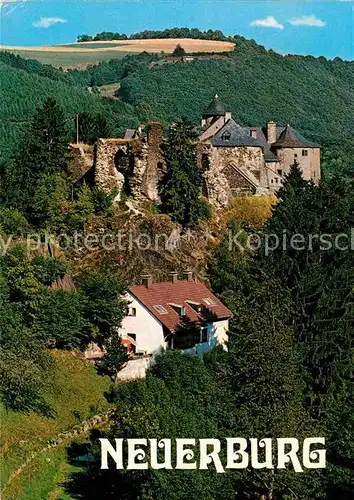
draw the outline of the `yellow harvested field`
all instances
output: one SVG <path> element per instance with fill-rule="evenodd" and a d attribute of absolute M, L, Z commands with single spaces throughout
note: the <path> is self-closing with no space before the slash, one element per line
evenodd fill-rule
<path fill-rule="evenodd" d="M 140 52 L 144 51 L 151 52 L 159 52 L 163 51 L 167 53 L 172 53 L 178 43 L 184 48 L 186 52 L 221 52 L 232 51 L 235 45 L 229 42 L 195 39 L 172 39 L 150 39 L 128 40 L 85 42 L 85 47 L 80 47 L 80 44 L 70 44 L 59 46 L 28 47 L 12 46 L 4 46 L 0 45 L 0 50 L 14 50 L 42 52 L 71 53 L 80 52 L 78 53 L 93 52 Z M 98 47 L 100 43 L 105 47 Z M 87 47 L 92 43 L 92 48 Z"/>

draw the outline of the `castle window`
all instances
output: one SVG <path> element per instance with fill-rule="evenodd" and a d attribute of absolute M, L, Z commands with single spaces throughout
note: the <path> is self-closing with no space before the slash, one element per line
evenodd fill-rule
<path fill-rule="evenodd" d="M 274 181 L 272 177 L 271 182 L 272 184 Z"/>
<path fill-rule="evenodd" d="M 278 183 L 278 178 L 275 178 L 275 183 Z"/>
<path fill-rule="evenodd" d="M 231 135 L 229 131 L 225 131 L 222 135 L 221 137 L 223 141 L 229 141 L 231 137 Z"/>
<path fill-rule="evenodd" d="M 204 170 L 208 170 L 210 166 L 209 158 L 208 154 L 204 154 L 206 153 L 202 154 L 201 161 L 202 169 Z"/>
<path fill-rule="evenodd" d="M 118 171 L 125 172 L 128 168 L 128 158 L 125 152 L 120 149 L 119 149 L 116 154 L 115 157 L 114 162 L 115 160 L 115 165 Z"/>
<path fill-rule="evenodd" d="M 161 170 L 165 167 L 164 166 L 162 162 L 158 162 L 157 165 L 157 169 Z"/>
<path fill-rule="evenodd" d="M 278 175 L 281 176 L 282 176 L 282 170 L 280 169 L 278 170 L 277 171 Z"/>
<path fill-rule="evenodd" d="M 308 156 L 308 151 L 306 150 L 302 150 L 302 156 Z"/>

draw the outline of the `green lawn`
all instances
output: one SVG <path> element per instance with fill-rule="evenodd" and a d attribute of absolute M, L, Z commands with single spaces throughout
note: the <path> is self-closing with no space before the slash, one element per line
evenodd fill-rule
<path fill-rule="evenodd" d="M 68 352 L 54 351 L 53 355 L 55 362 L 55 373 L 52 384 L 48 385 L 47 401 L 55 412 L 54 418 L 47 418 L 33 412 L 26 414 L 6 410 L 1 404 L 0 409 L 1 433 L 0 437 L 1 449 L 0 457 L 1 461 L 0 476 L 1 484 L 6 485 L 11 474 L 20 467 L 31 454 L 44 448 L 49 440 L 61 432 L 67 430 L 93 415 L 104 412 L 109 406 L 104 395 L 110 385 L 110 378 L 98 376 L 94 367 L 81 357 Z M 12 481 L 10 489 L 18 487 L 20 476 Z M 49 474 L 51 469 L 48 464 L 47 471 L 42 474 Z M 40 459 L 39 469 L 36 473 L 42 473 Z M 9 498 L 6 490 L 3 500 Z M 20 498 L 31 498 L 26 496 Z"/>
<path fill-rule="evenodd" d="M 66 446 L 64 445 L 47 451 L 32 461 L 30 465 L 24 470 L 22 474 L 12 482 L 6 491 L 4 499 L 9 500 L 70 500 L 72 497 L 65 493 L 63 485 L 71 473 L 79 469 L 67 463 L 66 458 Z"/>
<path fill-rule="evenodd" d="M 112 83 L 114 84 L 109 84 L 100 86 L 99 88 L 99 92 L 101 96 L 105 97 L 109 97 L 117 99 L 116 95 L 115 97 L 115 92 L 119 89 L 120 85 L 120 83 Z"/>

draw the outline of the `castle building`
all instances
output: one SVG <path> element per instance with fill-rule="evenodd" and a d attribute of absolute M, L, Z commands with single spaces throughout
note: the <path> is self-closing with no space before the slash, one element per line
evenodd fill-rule
<path fill-rule="evenodd" d="M 233 120 L 231 112 L 227 111 L 216 94 L 213 100 L 203 113 L 201 124 L 202 131 L 199 138 L 198 151 L 198 160 L 204 172 L 206 196 L 216 205 L 226 205 L 232 196 L 243 194 L 269 194 L 277 190 L 281 187 L 284 175 L 288 173 L 295 160 L 299 165 L 305 179 L 312 180 L 317 183 L 320 178 L 320 146 L 306 139 L 289 125 L 285 126 L 279 126 L 271 120 L 263 127 L 245 127 L 240 125 Z"/>
<path fill-rule="evenodd" d="M 201 131 L 196 147 L 198 165 L 203 171 L 204 184 L 203 195 L 217 208 L 226 206 L 234 196 L 246 194 L 261 195 L 274 193 L 281 187 L 284 177 L 296 161 L 300 166 L 304 179 L 319 182 L 321 173 L 320 160 L 320 146 L 308 140 L 289 125 L 281 126 L 270 120 L 264 127 L 244 127 L 235 122 L 230 111 L 227 111 L 217 95 L 202 113 Z M 150 122 L 144 127 L 134 130 L 128 129 L 123 139 L 98 139 L 91 156 L 87 161 L 87 154 L 78 147 L 73 147 L 73 155 L 81 166 L 77 178 L 83 178 L 107 192 L 116 191 L 118 200 L 123 190 L 135 200 L 146 200 L 159 201 L 158 187 L 166 168 L 162 151 L 163 129 L 159 122 Z"/>

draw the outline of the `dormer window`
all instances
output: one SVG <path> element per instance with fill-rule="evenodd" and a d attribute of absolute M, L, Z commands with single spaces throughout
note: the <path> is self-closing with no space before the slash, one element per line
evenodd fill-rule
<path fill-rule="evenodd" d="M 221 137 L 223 141 L 230 141 L 231 137 L 231 135 L 229 131 L 225 131 L 222 135 Z"/>
<path fill-rule="evenodd" d="M 255 129 L 250 129 L 250 136 L 255 139 L 257 138 L 257 130 Z"/>
<path fill-rule="evenodd" d="M 206 304 L 210 306 L 214 306 L 215 305 L 215 301 L 209 297 L 205 298 L 203 298 L 203 300 Z"/>
<path fill-rule="evenodd" d="M 202 309 L 202 305 L 200 303 L 189 301 L 187 301 L 188 304 L 195 312 L 200 313 L 201 313 Z"/>
<path fill-rule="evenodd" d="M 170 303 L 169 302 L 169 306 L 180 316 L 185 316 L 186 314 L 186 310 L 184 306 L 178 304 Z"/>

